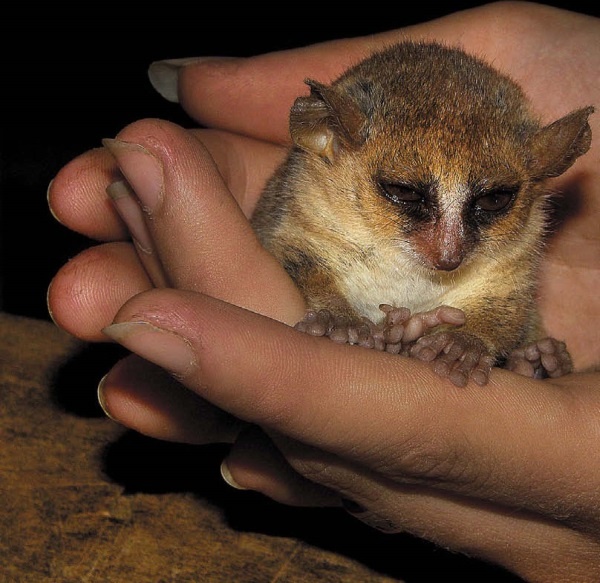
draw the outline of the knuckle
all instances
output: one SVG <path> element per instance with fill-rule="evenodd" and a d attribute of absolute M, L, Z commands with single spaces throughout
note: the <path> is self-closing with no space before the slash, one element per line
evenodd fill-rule
<path fill-rule="evenodd" d="M 379 452 L 380 461 L 377 467 L 379 473 L 401 483 L 415 483 L 427 485 L 447 485 L 453 488 L 471 488 L 477 484 L 486 483 L 485 472 L 480 464 L 475 464 L 467 443 L 461 443 L 455 439 L 450 441 L 438 431 L 432 430 L 427 431 L 423 430 L 400 444 Z"/>

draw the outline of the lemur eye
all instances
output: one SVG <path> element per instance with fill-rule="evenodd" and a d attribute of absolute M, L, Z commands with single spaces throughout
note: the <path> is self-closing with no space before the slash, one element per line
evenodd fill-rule
<path fill-rule="evenodd" d="M 487 212 L 497 212 L 502 210 L 508 206 L 512 202 L 514 195 L 514 191 L 510 190 L 495 190 L 478 197 L 475 201 L 475 207 L 480 210 Z"/>
<path fill-rule="evenodd" d="M 414 188 L 408 185 L 395 183 L 379 183 L 386 197 L 392 202 L 396 204 L 404 203 L 411 205 L 422 203 L 424 200 L 423 194 Z"/>

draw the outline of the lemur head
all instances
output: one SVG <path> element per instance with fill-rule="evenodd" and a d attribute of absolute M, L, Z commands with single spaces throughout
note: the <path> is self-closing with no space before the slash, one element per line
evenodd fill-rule
<path fill-rule="evenodd" d="M 523 92 L 517 84 L 477 58 L 439 44 L 405 42 L 391 47 L 356 65 L 329 86 L 309 80 L 310 96 L 297 98 L 291 112 L 290 128 L 293 141 L 319 179 L 314 182 L 321 190 L 332 217 L 361 216 L 360 225 L 356 225 L 357 237 L 372 238 L 372 245 L 391 244 L 413 256 L 416 262 L 427 269 L 453 272 L 476 254 L 493 254 L 528 237 L 539 240 L 545 228 L 544 180 L 562 174 L 590 147 L 591 135 L 588 119 L 593 107 L 578 109 L 544 127 L 533 113 Z"/>

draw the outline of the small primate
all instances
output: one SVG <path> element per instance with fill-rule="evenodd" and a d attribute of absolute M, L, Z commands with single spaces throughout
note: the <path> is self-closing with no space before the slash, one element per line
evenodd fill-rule
<path fill-rule="evenodd" d="M 293 146 L 287 158 L 268 183 L 252 220 L 262 244 L 278 259 L 301 290 L 311 311 L 298 328 L 341 341 L 402 353 L 431 362 L 437 373 L 462 386 L 471 378 L 484 385 L 494 364 L 531 376 L 558 376 L 571 370 L 571 361 L 563 342 L 544 336 L 536 308 L 538 270 L 549 220 L 547 179 L 561 175 L 589 148 L 592 134 L 587 120 L 594 107 L 584 107 L 542 127 L 519 85 L 484 62 L 458 49 L 429 42 L 402 42 L 375 54 L 351 68 L 329 86 L 309 79 L 310 95 L 297 98 L 290 112 L 290 129 Z"/>

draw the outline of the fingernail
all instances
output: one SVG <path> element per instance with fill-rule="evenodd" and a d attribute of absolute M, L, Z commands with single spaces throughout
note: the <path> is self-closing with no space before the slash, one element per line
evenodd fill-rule
<path fill-rule="evenodd" d="M 163 368 L 179 378 L 185 377 L 195 364 L 195 354 L 189 343 L 177 333 L 163 329 L 144 321 L 134 321 L 113 324 L 103 329 L 104 333 L 110 338 L 141 357 Z"/>
<path fill-rule="evenodd" d="M 220 472 L 223 480 L 231 487 L 237 490 L 246 490 L 248 489 L 238 484 L 234 479 L 225 460 L 223 460 L 220 467 Z"/>
<path fill-rule="evenodd" d="M 115 139 L 105 139 L 101 142 L 115 158 L 121 171 L 135 192 L 145 211 L 150 213 L 154 211 L 161 198 L 163 189 L 163 171 L 160 161 L 144 147 L 138 144 Z"/>
<path fill-rule="evenodd" d="M 150 82 L 153 87 L 162 97 L 171 102 L 175 103 L 179 103 L 178 92 L 178 87 L 179 71 L 186 65 L 197 61 L 199 59 L 191 58 L 185 58 L 183 59 L 172 59 L 153 62 L 149 67 L 148 71 L 148 75 Z"/>
<path fill-rule="evenodd" d="M 50 303 L 50 297 L 52 292 L 52 288 L 54 281 L 54 279 L 52 279 L 49 284 L 46 290 L 46 305 L 48 314 L 52 322 L 58 327 L 59 327 L 57 322 L 54 316 Z"/>
<path fill-rule="evenodd" d="M 49 210 L 52 216 L 58 223 L 63 224 L 61 220 L 58 218 L 53 209 L 50 202 L 51 192 L 52 187 L 54 180 L 53 178 L 49 183 L 47 189 L 46 194 L 46 198 Z"/>
<path fill-rule="evenodd" d="M 104 391 L 105 382 L 108 374 L 101 378 L 98 385 L 97 392 L 97 396 L 98 402 L 102 410 L 107 417 L 113 421 L 117 421 L 110 413 L 107 407 Z"/>
<path fill-rule="evenodd" d="M 148 71 L 148 75 L 150 82 L 153 87 L 162 97 L 171 102 L 175 103 L 179 103 L 178 91 L 179 75 L 181 70 L 186 66 L 208 60 L 216 60 L 227 59 L 227 57 L 194 57 L 188 58 L 171 59 L 156 61 L 150 64 Z"/>
<path fill-rule="evenodd" d="M 109 185 L 106 190 L 111 199 L 116 210 L 127 227 L 138 252 L 139 258 L 151 281 L 155 287 L 168 287 L 168 278 L 156 252 L 150 232 L 138 200 L 131 188 L 125 181 L 118 181 Z"/>
<path fill-rule="evenodd" d="M 152 253 L 152 241 L 140 207 L 134 193 L 125 181 L 118 181 L 109 185 L 105 190 L 112 200 L 115 208 L 127 227 L 132 237 L 141 251 L 147 254 Z"/>

